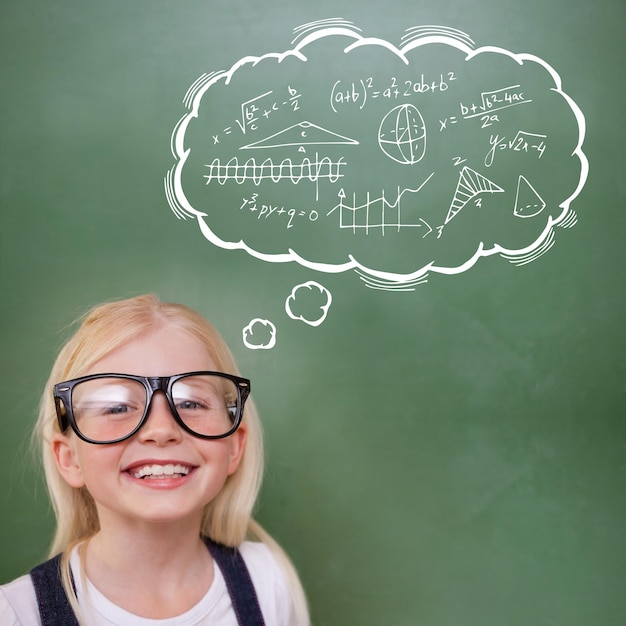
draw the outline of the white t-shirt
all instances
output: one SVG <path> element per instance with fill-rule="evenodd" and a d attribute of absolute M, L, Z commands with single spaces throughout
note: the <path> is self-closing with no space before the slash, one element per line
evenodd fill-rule
<path fill-rule="evenodd" d="M 150 619 L 137 616 L 112 603 L 87 580 L 87 594 L 83 587 L 77 548 L 71 554 L 70 563 L 76 587 L 78 600 L 86 626 L 200 626 L 209 624 L 213 626 L 238 626 L 223 576 L 218 566 L 214 568 L 214 580 L 204 597 L 191 609 L 179 616 L 165 619 Z M 251 576 L 265 621 L 268 626 L 292 626 L 295 622 L 291 597 L 283 572 L 266 546 L 257 542 L 244 542 L 239 549 Z M 41 623 L 34 589 L 30 576 L 26 575 L 0 587 L 0 625 L 5 626 L 33 626 Z"/>

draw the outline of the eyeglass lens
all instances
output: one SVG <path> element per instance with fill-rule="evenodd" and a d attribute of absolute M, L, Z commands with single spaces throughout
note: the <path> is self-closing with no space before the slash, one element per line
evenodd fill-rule
<path fill-rule="evenodd" d="M 146 408 L 147 390 L 140 381 L 116 377 L 104 377 L 81 382 L 74 387 L 72 397 L 73 414 L 78 430 L 89 439 L 105 442 L 121 438 L 131 433 L 138 425 L 142 419 Z M 203 374 L 181 378 L 172 384 L 171 396 L 179 417 L 189 429 L 198 434 L 208 436 L 220 436 L 229 432 L 237 414 L 238 391 L 235 382 L 223 377 Z"/>

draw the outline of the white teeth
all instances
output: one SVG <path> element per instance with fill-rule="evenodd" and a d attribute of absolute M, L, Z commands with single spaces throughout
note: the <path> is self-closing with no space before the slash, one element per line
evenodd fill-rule
<path fill-rule="evenodd" d="M 191 467 L 178 464 L 175 465 L 170 463 L 171 464 L 161 465 L 156 464 L 150 465 L 146 465 L 131 472 L 131 475 L 136 478 L 155 477 L 165 476 L 170 477 L 176 475 L 183 476 L 188 475 Z"/>

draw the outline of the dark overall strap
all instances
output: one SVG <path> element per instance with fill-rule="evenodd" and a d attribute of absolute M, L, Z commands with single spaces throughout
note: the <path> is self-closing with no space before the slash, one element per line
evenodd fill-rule
<path fill-rule="evenodd" d="M 214 559 L 217 563 L 224 577 L 239 626 L 265 626 L 257 595 L 251 577 L 239 550 L 216 543 L 207 538 L 206 543 Z"/>
<path fill-rule="evenodd" d="M 30 573 L 36 595 L 42 626 L 79 626 L 69 602 L 61 581 L 60 561 L 61 555 L 57 556 L 33 568 Z"/>
<path fill-rule="evenodd" d="M 239 626 L 265 626 L 257 596 L 249 572 L 239 551 L 216 543 L 209 539 L 205 539 L 208 548 L 223 574 Z M 33 568 L 30 573 L 36 595 L 42 626 L 79 626 L 61 582 L 60 555 Z"/>

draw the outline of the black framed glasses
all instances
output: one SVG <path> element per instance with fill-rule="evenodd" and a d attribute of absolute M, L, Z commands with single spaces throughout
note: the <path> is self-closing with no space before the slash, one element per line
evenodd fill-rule
<path fill-rule="evenodd" d="M 78 437 L 89 443 L 98 444 L 118 443 L 133 436 L 146 422 L 154 393 L 159 390 L 164 393 L 175 421 L 187 432 L 202 439 L 218 439 L 227 437 L 233 433 L 241 423 L 244 404 L 251 391 L 250 380 L 223 372 L 205 371 L 196 371 L 165 377 L 147 377 L 116 373 L 94 374 L 59 383 L 54 386 L 54 397 L 58 421 L 62 433 L 71 427 Z"/>

